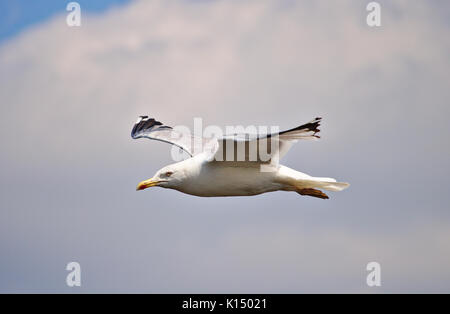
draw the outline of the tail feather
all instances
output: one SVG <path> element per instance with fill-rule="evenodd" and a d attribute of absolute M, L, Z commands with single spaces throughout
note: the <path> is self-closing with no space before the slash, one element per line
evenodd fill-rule
<path fill-rule="evenodd" d="M 328 198 L 326 194 L 319 190 L 320 189 L 331 191 L 341 191 L 349 187 L 349 184 L 344 182 L 337 182 L 334 178 L 320 177 L 313 177 L 306 174 L 289 168 L 284 166 L 280 166 L 277 175 L 277 182 L 283 185 L 282 189 L 288 191 L 295 191 L 303 195 L 307 195 L 322 198 Z"/>
<path fill-rule="evenodd" d="M 349 187 L 349 184 L 344 182 L 337 182 L 333 179 L 335 181 L 331 181 L 311 180 L 302 180 L 300 184 L 301 184 L 302 187 L 311 188 L 321 188 L 325 190 L 332 191 L 341 191 Z"/>
<path fill-rule="evenodd" d="M 332 178 L 324 177 L 310 177 L 311 179 L 315 181 L 328 182 L 337 182 L 336 179 Z"/>

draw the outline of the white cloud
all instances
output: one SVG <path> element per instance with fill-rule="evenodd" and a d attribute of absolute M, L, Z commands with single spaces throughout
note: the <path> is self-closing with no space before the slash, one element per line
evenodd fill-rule
<path fill-rule="evenodd" d="M 176 221 L 175 226 L 187 234 L 199 228 L 203 230 L 187 238 L 173 234 L 167 241 L 173 244 L 185 243 L 184 247 L 168 253 L 157 244 L 134 238 L 114 239 L 125 248 L 127 241 L 134 241 L 136 246 L 148 245 L 162 254 L 156 279 L 165 274 L 179 275 L 181 280 L 171 279 L 169 289 L 189 291 L 189 287 L 236 288 L 236 279 L 243 276 L 242 291 L 262 286 L 264 291 L 290 289 L 336 290 L 340 288 L 327 279 L 328 258 L 343 257 L 330 271 L 348 282 L 341 288 L 346 291 L 360 289 L 355 267 L 365 260 L 367 242 L 391 263 L 398 289 L 416 289 L 422 283 L 432 285 L 418 273 L 434 269 L 449 276 L 445 264 L 432 260 L 440 256 L 443 243 L 425 247 L 410 243 L 411 224 L 423 220 L 415 240 L 436 238 L 431 227 L 441 214 L 444 234 L 447 227 L 445 179 L 450 170 L 448 163 L 448 140 L 449 58 L 450 39 L 448 26 L 433 4 L 423 1 L 382 2 L 382 28 L 374 29 L 365 26 L 365 4 L 349 1 L 333 4 L 328 1 L 301 2 L 291 1 L 137 1 L 126 7 L 113 9 L 104 15 L 85 15 L 82 28 L 67 28 L 64 14 L 25 32 L 0 46 L 0 82 L 2 161 L 7 167 L 3 179 L 4 224 L 6 219 L 14 221 L 18 231 L 3 229 L 10 236 L 27 230 L 41 240 L 61 237 L 59 229 L 41 230 L 34 220 L 24 222 L 22 209 L 30 207 L 41 213 L 40 223 L 46 225 L 61 210 L 67 210 L 81 226 L 85 219 L 95 219 L 87 230 L 97 235 L 99 227 L 113 233 L 112 225 L 137 221 L 123 217 L 132 208 L 146 206 L 150 197 L 158 207 L 169 207 L 158 219 L 173 221 L 172 213 L 179 207 L 192 209 L 177 213 L 184 219 L 194 216 L 201 221 L 204 209 L 211 207 L 223 210 L 231 203 L 241 212 L 232 211 L 231 217 L 243 221 L 231 232 L 218 222 L 218 233 L 202 228 L 201 223 L 191 222 L 191 229 Z M 326 205 L 301 198 L 272 195 L 243 201 L 200 200 L 168 192 L 134 195 L 125 190 L 169 161 L 170 148 L 162 144 L 130 141 L 129 132 L 139 114 L 148 114 L 168 124 L 192 124 L 192 117 L 204 117 L 204 124 L 233 125 L 279 124 L 282 128 L 294 126 L 318 115 L 324 115 L 323 140 L 315 144 L 301 143 L 287 157 L 286 162 L 298 169 L 314 175 L 334 176 L 352 182 L 352 188 Z M 272 207 L 278 200 L 291 210 L 301 203 L 305 209 L 280 213 L 281 217 L 268 233 L 263 230 L 273 222 Z M 292 223 L 290 215 L 330 229 L 329 234 L 311 229 L 300 233 Z M 402 273 L 401 263 L 414 257 L 415 249 L 431 259 L 429 263 L 423 258 Z M 365 224 L 370 229 L 386 223 L 378 232 L 398 230 L 392 234 L 374 239 L 370 233 L 357 227 Z M 101 205 L 117 209 L 117 218 L 104 227 L 101 216 L 108 213 Z M 317 208 L 333 218 L 319 220 L 301 210 Z M 14 186 L 22 182 L 33 185 L 27 201 Z M 416 276 L 415 287 L 402 286 L 401 275 Z M 184 260 L 183 272 L 175 272 L 170 262 L 172 258 Z M 205 266 L 212 273 L 225 269 L 224 275 L 201 278 Z M 211 238 L 217 249 L 195 243 L 204 237 Z M 121 260 L 120 253 L 108 246 L 105 256 Z M 151 235 L 159 238 L 165 231 L 152 223 Z M 247 277 L 244 273 L 259 260 L 263 261 Z M 347 222 L 336 225 L 333 219 L 354 219 L 354 224 Z M 248 211 L 263 218 L 255 225 Z M 211 264 L 195 257 L 204 251 Z M 270 279 L 269 284 L 257 278 L 262 272 Z M 298 284 L 295 278 L 308 278 L 308 285 Z M 98 235 L 105 246 L 112 236 Z M 200 277 L 198 285 L 189 285 L 196 274 Z M 232 226 L 231 218 L 224 215 L 225 226 Z M 397 248 L 407 246 L 407 251 L 401 256 Z M 60 199 L 62 209 L 54 206 L 54 199 Z M 323 256 L 310 274 L 316 258 Z M 306 269 L 299 266 L 303 260 L 309 263 Z M 439 284 L 443 290 L 448 282 L 443 279 Z M 194 255 L 186 258 L 184 248 Z M 297 240 L 309 239 L 297 247 Z M 439 279 L 434 272 L 428 278 Z"/>

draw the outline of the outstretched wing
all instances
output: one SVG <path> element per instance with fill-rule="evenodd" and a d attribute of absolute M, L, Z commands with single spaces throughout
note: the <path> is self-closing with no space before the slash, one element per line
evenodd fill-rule
<path fill-rule="evenodd" d="M 285 131 L 263 135 L 241 134 L 225 135 L 219 142 L 219 147 L 214 158 L 216 161 L 229 161 L 233 162 L 240 161 L 270 162 L 276 153 L 279 159 L 286 154 L 293 144 L 302 139 L 316 139 L 321 137 L 317 133 L 321 132 L 318 128 L 322 119 L 318 117 L 307 123 L 292 129 Z"/>
<path fill-rule="evenodd" d="M 188 153 L 191 157 L 205 151 L 217 150 L 217 139 L 208 139 L 196 137 L 188 133 L 178 131 L 154 119 L 147 116 L 140 116 L 140 117 L 132 129 L 131 136 L 133 139 L 144 138 L 165 142 L 176 146 Z"/>

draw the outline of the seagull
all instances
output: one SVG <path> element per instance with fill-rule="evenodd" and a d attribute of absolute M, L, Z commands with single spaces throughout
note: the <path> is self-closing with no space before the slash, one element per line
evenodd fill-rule
<path fill-rule="evenodd" d="M 330 198 L 321 190 L 334 191 L 340 191 L 348 187 L 349 183 L 339 182 L 332 178 L 314 177 L 279 164 L 279 159 L 286 154 L 292 145 L 299 140 L 308 139 L 318 139 L 319 127 L 322 118 L 316 118 L 307 123 L 290 130 L 260 135 L 248 134 L 233 134 L 215 138 L 198 137 L 171 127 L 146 116 L 140 116 L 132 129 L 131 135 L 132 139 L 146 138 L 172 144 L 188 154 L 189 158 L 166 166 L 156 172 L 153 177 L 138 184 L 136 190 L 142 190 L 155 186 L 172 189 L 188 194 L 202 197 L 249 196 L 276 191 L 293 191 L 299 194 L 324 199 Z M 241 149 L 234 150 L 238 145 Z"/>

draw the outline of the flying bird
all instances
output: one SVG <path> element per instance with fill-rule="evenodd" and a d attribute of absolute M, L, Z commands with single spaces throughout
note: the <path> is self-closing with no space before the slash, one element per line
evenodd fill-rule
<path fill-rule="evenodd" d="M 339 182 L 332 178 L 314 177 L 279 164 L 278 160 L 287 153 L 293 143 L 303 139 L 317 139 L 321 118 L 316 118 L 310 122 L 289 130 L 265 135 L 239 134 L 226 135 L 219 138 L 200 138 L 193 135 L 184 133 L 147 116 L 140 116 L 132 130 L 131 135 L 132 139 L 145 138 L 166 142 L 176 146 L 187 153 L 190 157 L 162 168 L 151 178 L 139 183 L 136 190 L 143 190 L 150 187 L 156 186 L 173 189 L 189 194 L 204 197 L 233 196 L 250 196 L 275 191 L 293 191 L 300 194 L 325 199 L 330 198 L 321 190 L 334 191 L 340 191 L 348 187 L 349 183 Z"/>

